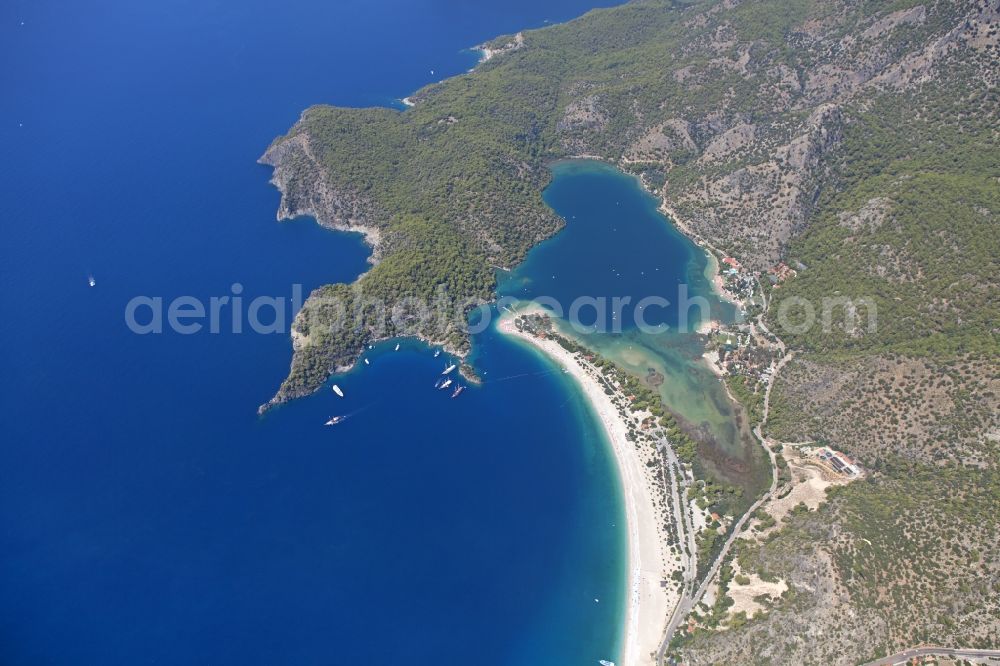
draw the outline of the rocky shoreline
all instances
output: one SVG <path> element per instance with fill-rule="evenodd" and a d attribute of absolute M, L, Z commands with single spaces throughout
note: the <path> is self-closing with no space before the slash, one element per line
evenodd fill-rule
<path fill-rule="evenodd" d="M 381 230 L 371 222 L 378 212 L 377 207 L 359 195 L 340 192 L 330 184 L 322 166 L 312 150 L 308 133 L 304 130 L 293 131 L 292 135 L 275 140 L 258 160 L 260 164 L 270 166 L 274 169 L 270 183 L 279 190 L 281 197 L 276 215 L 278 222 L 306 216 L 314 218 L 319 225 L 332 230 L 362 233 L 365 241 L 373 250 L 369 262 L 375 264 L 380 256 Z"/>

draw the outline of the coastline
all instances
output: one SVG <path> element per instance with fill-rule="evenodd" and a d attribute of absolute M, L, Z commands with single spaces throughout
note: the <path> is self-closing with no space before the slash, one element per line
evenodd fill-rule
<path fill-rule="evenodd" d="M 611 165 L 621 173 L 636 178 L 643 190 L 658 202 L 657 210 L 665 218 L 667 222 L 698 247 L 705 251 L 708 261 L 705 274 L 712 284 L 715 295 L 721 300 L 740 307 L 746 305 L 743 301 L 726 289 L 719 264 L 719 258 L 726 254 L 712 245 L 687 225 L 667 203 L 665 198 L 656 191 L 643 176 L 631 173 L 626 167 L 628 161 L 623 158 L 616 159 L 594 154 L 579 153 L 558 158 L 555 162 L 564 161 L 596 161 Z"/>
<path fill-rule="evenodd" d="M 645 182 L 640 178 L 644 188 L 660 201 L 659 212 L 683 234 L 698 246 L 705 250 L 709 260 L 709 265 L 707 273 L 711 273 L 711 279 L 716 295 L 721 299 L 737 306 L 744 306 L 743 301 L 728 291 L 725 287 L 719 264 L 719 256 L 725 256 L 723 252 L 709 243 L 692 229 L 689 225 L 685 224 L 672 208 L 667 204 L 665 198 L 659 196 L 652 192 Z"/>
<path fill-rule="evenodd" d="M 377 264 L 380 258 L 381 229 L 369 221 L 375 216 L 369 211 L 361 211 L 360 197 L 347 196 L 336 191 L 327 181 L 323 167 L 313 152 L 307 131 L 274 140 L 257 162 L 273 169 L 270 184 L 279 190 L 280 198 L 275 220 L 280 222 L 310 216 L 322 227 L 335 231 L 360 233 L 372 252 L 368 260 L 371 265 Z M 292 197 L 293 183 L 301 180 L 308 181 L 312 187 L 305 198 Z M 297 163 L 295 158 L 304 158 Z"/>
<path fill-rule="evenodd" d="M 661 585 L 680 564 L 668 558 L 664 522 L 656 506 L 657 489 L 650 477 L 651 472 L 637 447 L 628 440 L 629 425 L 602 385 L 575 355 L 551 339 L 539 339 L 515 328 L 513 315 L 503 315 L 497 325 L 497 331 L 531 345 L 567 371 L 573 378 L 600 422 L 613 453 L 621 484 L 628 531 L 628 556 L 625 618 L 618 664 L 624 666 L 653 664 L 670 612 L 680 600 L 674 587 Z M 536 311 L 529 307 L 517 312 L 523 314 Z"/>
<path fill-rule="evenodd" d="M 512 36 L 511 40 L 501 44 L 497 44 L 498 38 L 475 46 L 470 50 L 480 53 L 480 59 L 478 64 L 484 63 L 500 55 L 514 51 L 524 46 L 524 36 L 523 31 L 519 31 Z"/>
<path fill-rule="evenodd" d="M 627 521 L 628 541 L 626 602 L 620 652 L 616 660 L 620 665 L 653 664 L 652 654 L 663 650 L 671 635 L 665 631 L 671 623 L 667 616 L 673 609 L 682 610 L 681 594 L 669 584 L 671 570 L 680 567 L 667 559 L 669 554 L 663 536 L 667 530 L 662 519 L 657 520 L 657 503 L 663 487 L 650 480 L 649 468 L 643 466 L 645 451 L 631 441 L 629 433 L 635 426 L 622 395 L 605 393 L 607 382 L 587 361 L 552 340 L 540 339 L 517 330 L 513 325 L 513 318 L 502 317 L 497 326 L 499 332 L 519 338 L 567 369 L 582 392 L 601 424 L 615 458 L 622 489 L 622 499 Z M 719 300 L 739 305 L 741 301 L 726 289 L 720 270 L 720 258 L 726 255 L 702 238 L 669 207 L 666 200 L 639 174 L 640 185 L 657 200 L 659 212 L 684 236 L 691 240 L 708 255 L 704 274 Z M 282 193 L 282 203 L 287 215 L 278 214 L 280 219 L 302 213 L 311 214 L 324 224 L 315 211 L 338 198 L 331 188 L 299 204 L 297 211 L 288 203 L 275 163 L 275 184 Z M 498 39 L 477 47 L 481 65 L 496 57 L 524 46 L 523 36 L 519 32 L 512 41 Z M 730 392 L 718 363 L 718 352 L 702 354 L 701 361 L 721 383 L 732 404 L 739 404 Z M 627 160 L 583 154 L 562 159 L 584 159 L 609 163 L 625 174 L 630 174 L 623 166 Z M 372 262 L 378 259 L 378 229 L 354 228 L 363 233 L 374 249 Z M 708 335 L 714 322 L 701 322 L 696 334 Z M 412 107 L 419 98 L 416 93 L 401 100 L 405 107 Z M 359 215 L 346 217 L 351 222 L 365 217 Z M 338 230 L 336 217 L 334 223 L 324 225 Z M 311 156 L 306 136 L 306 155 Z M 293 338 L 293 346 L 301 341 Z M 463 363 L 463 376 L 467 366 Z"/>
<path fill-rule="evenodd" d="M 704 249 L 709 259 L 709 268 L 706 272 L 712 275 L 711 281 L 717 296 L 721 299 L 737 306 L 745 305 L 740 299 L 726 290 L 720 269 L 718 257 L 724 254 L 695 232 L 689 225 L 685 224 L 672 208 L 666 203 L 666 199 L 653 193 L 643 180 L 639 179 L 647 190 L 660 201 L 658 211 L 683 234 L 698 246 Z"/>

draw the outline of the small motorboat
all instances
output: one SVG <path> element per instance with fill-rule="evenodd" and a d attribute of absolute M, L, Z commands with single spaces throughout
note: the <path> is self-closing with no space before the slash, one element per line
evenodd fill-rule
<path fill-rule="evenodd" d="M 323 425 L 328 426 L 336 425 L 344 421 L 347 418 L 344 416 L 333 416 Z"/>

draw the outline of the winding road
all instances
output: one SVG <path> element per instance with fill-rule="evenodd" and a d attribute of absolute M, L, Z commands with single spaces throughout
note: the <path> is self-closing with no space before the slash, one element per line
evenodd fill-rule
<path fill-rule="evenodd" d="M 983 659 L 994 660 L 1000 663 L 1000 650 L 991 650 L 968 648 L 921 647 L 908 650 L 873 661 L 864 664 L 864 666 L 892 666 L 905 663 L 915 657 L 932 656 L 946 656 L 964 659 Z"/>
<path fill-rule="evenodd" d="M 769 489 L 748 508 L 734 526 L 720 551 L 703 580 L 693 594 L 689 594 L 690 582 L 685 580 L 684 591 L 672 614 L 656 657 L 656 664 L 663 664 L 666 653 L 679 625 L 700 602 L 711 585 L 727 555 L 729 550 L 757 509 L 772 497 L 778 486 L 778 469 L 776 455 L 762 433 L 762 427 L 766 424 L 769 412 L 771 389 L 778 373 L 793 356 L 781 340 L 767 329 L 761 313 L 751 328 L 752 333 L 757 337 L 754 326 L 759 326 L 765 335 L 773 338 L 773 342 L 765 338 L 765 342 L 778 350 L 778 359 L 772 362 L 770 376 L 766 384 L 761 422 L 752 431 L 769 456 L 772 474 L 772 481 Z M 758 280 L 758 288 L 764 300 L 763 312 L 767 310 L 766 296 Z M 661 446 L 671 447 L 664 442 Z"/>

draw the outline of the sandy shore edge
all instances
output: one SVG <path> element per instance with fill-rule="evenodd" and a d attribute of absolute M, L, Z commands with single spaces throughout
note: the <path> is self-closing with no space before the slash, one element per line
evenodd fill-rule
<path fill-rule="evenodd" d="M 647 478 L 644 463 L 635 447 L 627 438 L 628 426 L 604 388 L 570 352 L 552 340 L 542 340 L 516 329 L 513 316 L 506 315 L 499 320 L 497 328 L 501 333 L 515 337 L 540 350 L 564 368 L 574 379 L 600 420 L 614 454 L 622 487 L 628 531 L 628 584 L 624 633 L 618 666 L 643 666 L 654 663 L 653 655 L 658 648 L 671 610 L 678 600 L 675 589 L 660 584 L 677 565 L 672 560 L 668 561 L 662 525 L 658 519 L 654 501 L 655 493 Z M 526 314 L 530 309 L 524 309 L 517 314 Z"/>

